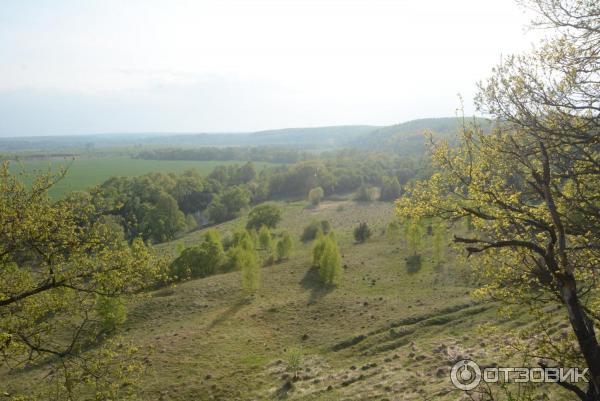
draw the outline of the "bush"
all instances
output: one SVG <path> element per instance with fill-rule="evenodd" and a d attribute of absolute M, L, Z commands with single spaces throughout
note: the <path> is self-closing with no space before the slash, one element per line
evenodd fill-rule
<path fill-rule="evenodd" d="M 320 254 L 319 267 L 319 273 L 322 283 L 328 285 L 334 285 L 338 284 L 343 271 L 342 268 L 341 258 L 337 244 L 333 238 L 329 237 L 323 237 L 321 241 L 322 243 L 317 253 Z"/>
<path fill-rule="evenodd" d="M 312 255 L 312 266 L 315 267 L 319 267 L 320 265 L 321 258 L 325 247 L 325 243 L 327 239 L 327 237 L 321 235 L 314 244 L 313 246 Z"/>
<path fill-rule="evenodd" d="M 252 250 L 248 250 L 240 248 L 237 252 L 236 262 L 242 273 L 242 286 L 247 293 L 252 294 L 256 292 L 260 288 L 261 270 L 256 253 Z"/>
<path fill-rule="evenodd" d="M 321 201 L 324 195 L 324 191 L 323 188 L 319 187 L 315 187 L 310 190 L 308 195 L 308 199 L 310 203 L 314 206 L 317 206 Z"/>
<path fill-rule="evenodd" d="M 277 255 L 277 260 L 280 261 L 287 259 L 290 255 L 292 247 L 292 243 L 290 235 L 286 232 L 284 232 L 281 238 L 277 243 L 276 249 Z"/>
<path fill-rule="evenodd" d="M 232 236 L 228 237 L 223 243 L 225 249 L 228 249 L 240 246 L 246 249 L 255 249 L 255 239 L 251 233 L 246 230 L 240 230 L 235 232 L 234 232 Z"/>
<path fill-rule="evenodd" d="M 272 243 L 271 234 L 269 229 L 266 225 L 262 225 L 258 233 L 258 242 L 261 248 L 268 251 L 272 249 Z"/>
<path fill-rule="evenodd" d="M 355 240 L 359 243 L 363 243 L 364 242 L 371 237 L 372 233 L 366 222 L 361 222 L 354 230 L 354 236 Z"/>
<path fill-rule="evenodd" d="M 287 369 L 288 372 L 292 373 L 294 379 L 296 379 L 298 374 L 302 369 L 303 353 L 301 348 L 291 348 L 286 355 Z"/>
<path fill-rule="evenodd" d="M 248 221 L 246 227 L 248 229 L 253 229 L 258 230 L 261 226 L 265 225 L 269 228 L 275 228 L 281 220 L 281 212 L 280 208 L 274 205 L 270 204 L 264 204 L 254 208 L 250 213 L 248 217 Z"/>
<path fill-rule="evenodd" d="M 383 182 L 383 186 L 382 187 L 380 196 L 380 200 L 385 201 L 394 201 L 399 198 L 402 192 L 402 188 L 397 178 L 395 177 L 388 178 L 386 177 Z"/>
<path fill-rule="evenodd" d="M 192 247 L 186 249 L 181 252 L 181 255 L 172 262 L 170 267 L 171 275 L 180 280 L 191 278 L 205 277 L 216 273 L 222 267 L 224 260 L 224 254 L 223 247 L 218 234 L 215 230 L 209 230 L 205 235 L 204 240 L 200 246 Z"/>
<path fill-rule="evenodd" d="M 198 224 L 196 218 L 191 214 L 189 214 L 185 216 L 187 229 L 189 231 L 191 231 L 198 227 Z"/>
<path fill-rule="evenodd" d="M 388 224 L 386 232 L 387 237 L 389 242 L 392 243 L 398 241 L 400 237 L 400 225 L 395 221 L 393 221 Z"/>
<path fill-rule="evenodd" d="M 362 202 L 369 202 L 374 200 L 376 196 L 375 193 L 375 189 L 362 185 L 358 190 L 356 194 L 354 199 L 357 201 Z"/>
<path fill-rule="evenodd" d="M 406 259 L 406 266 L 407 272 L 412 274 L 417 272 L 421 269 L 422 265 L 422 258 L 420 254 L 413 254 Z"/>
<path fill-rule="evenodd" d="M 123 300 L 119 297 L 98 296 L 96 299 L 96 312 L 100 319 L 102 329 L 107 332 L 115 331 L 116 327 L 124 323 L 126 319 L 126 309 Z"/>
<path fill-rule="evenodd" d="M 305 227 L 301 236 L 301 241 L 306 242 L 313 240 L 318 237 L 319 233 L 326 235 L 330 234 L 331 228 L 330 223 L 326 220 L 316 221 L 318 220 L 313 220 L 309 225 Z"/>

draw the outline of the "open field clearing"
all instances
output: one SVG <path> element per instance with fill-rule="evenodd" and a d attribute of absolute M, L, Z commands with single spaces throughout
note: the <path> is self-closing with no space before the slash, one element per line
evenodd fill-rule
<path fill-rule="evenodd" d="M 173 173 L 181 173 L 189 169 L 195 169 L 207 176 L 215 167 L 221 165 L 242 164 L 246 161 L 183 161 L 161 160 L 147 160 L 124 157 L 107 157 L 105 158 L 57 159 L 50 160 L 30 160 L 21 162 L 11 161 L 11 172 L 18 172 L 22 170 L 27 172 L 40 171 L 47 172 L 48 170 L 57 171 L 62 167 L 69 167 L 69 174 L 49 190 L 49 194 L 54 200 L 71 191 L 84 190 L 101 183 L 113 176 L 119 176 L 134 177 L 152 172 Z M 258 171 L 264 166 L 273 164 L 260 162 L 254 163 Z"/>

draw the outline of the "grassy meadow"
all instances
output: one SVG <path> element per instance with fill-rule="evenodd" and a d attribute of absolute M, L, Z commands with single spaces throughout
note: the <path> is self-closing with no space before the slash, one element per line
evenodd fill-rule
<path fill-rule="evenodd" d="M 68 167 L 69 171 L 66 177 L 58 182 L 49 190 L 49 194 L 54 200 L 71 191 L 84 190 L 101 183 L 113 176 L 121 176 L 134 177 L 152 172 L 173 173 L 181 173 L 189 169 L 195 169 L 207 176 L 217 165 L 242 164 L 246 161 L 186 161 L 164 160 L 146 160 L 120 156 L 115 157 L 64 159 L 40 160 L 12 161 L 10 168 L 13 173 L 23 171 L 27 173 L 57 171 L 62 167 Z M 270 163 L 254 162 L 255 167 L 259 170 Z"/>
<path fill-rule="evenodd" d="M 454 361 L 469 357 L 485 363 L 498 349 L 498 338 L 475 334 L 479 325 L 495 322 L 508 328 L 526 325 L 528 320 L 500 320 L 496 304 L 479 304 L 472 301 L 467 269 L 462 258 L 449 248 L 445 250 L 442 265 L 433 267 L 430 243 L 426 240 L 421 244 L 425 262 L 420 272 L 408 273 L 404 261 L 409 252 L 404 238 L 391 242 L 384 233 L 387 223 L 394 218 L 393 204 L 378 202 L 361 203 L 345 200 L 323 203 L 314 209 L 306 208 L 306 202 L 281 203 L 284 218 L 274 235 L 286 229 L 293 237 L 294 250 L 289 260 L 262 268 L 261 289 L 249 299 L 242 290 L 240 271 L 188 281 L 154 291 L 129 305 L 128 320 L 118 334 L 141 348 L 139 358 L 145 361 L 147 371 L 139 389 L 144 399 L 165 401 L 204 400 L 423 400 L 455 400 L 463 394 L 452 387 L 448 373 Z M 316 269 L 310 267 L 312 243 L 302 243 L 299 238 L 303 227 L 312 219 L 328 219 L 340 244 L 344 270 L 341 282 L 336 288 L 324 288 L 320 283 Z M 171 242 L 156 246 L 158 251 L 172 257 L 182 248 L 200 243 L 205 230 L 198 230 Z M 10 392 L 46 373 L 44 366 L 10 374 L 3 390 Z M 288 356 L 291 349 L 299 349 L 302 354 L 298 378 L 289 383 Z M 374 234 L 366 243 L 355 244 L 351 230 L 361 222 L 368 222 Z M 223 238 L 246 224 L 243 217 L 215 226 Z"/>

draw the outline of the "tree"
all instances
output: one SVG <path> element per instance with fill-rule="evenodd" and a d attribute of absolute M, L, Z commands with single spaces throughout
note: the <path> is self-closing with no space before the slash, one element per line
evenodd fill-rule
<path fill-rule="evenodd" d="M 600 125 L 600 59 L 597 52 L 600 47 L 600 10 L 597 1 L 571 0 L 525 0 L 525 5 L 538 13 L 533 26 L 545 28 L 550 36 L 534 51 L 524 55 L 508 57 L 494 70 L 493 76 L 481 84 L 477 101 L 479 109 L 503 122 L 492 143 L 478 138 L 465 138 L 466 145 L 492 147 L 505 164 L 514 162 L 518 170 L 507 176 L 517 188 L 510 190 L 499 199 L 506 200 L 508 194 L 527 203 L 513 211 L 506 208 L 513 205 L 513 199 L 503 207 L 496 202 L 497 209 L 506 211 L 507 219 L 493 218 L 503 226 L 509 226 L 511 230 L 503 236 L 497 232 L 489 239 L 473 236 L 465 238 L 472 253 L 507 253 L 516 259 L 516 253 L 527 254 L 527 262 L 518 267 L 534 272 L 539 278 L 541 290 L 563 304 L 579 351 L 568 354 L 582 358 L 590 370 L 590 385 L 586 393 L 576 388 L 567 388 L 582 400 L 600 400 L 600 347 L 594 325 L 598 323 L 600 316 L 586 305 L 594 300 L 599 265 L 592 261 L 597 257 L 598 233 L 600 229 L 597 199 L 600 170 L 598 142 Z M 519 229 L 529 229 L 537 237 L 525 236 Z M 476 228 L 485 215 L 473 218 Z M 494 174 L 486 172 L 495 181 L 504 171 Z M 527 219 L 509 224 L 508 218 Z M 558 359 L 564 361 L 564 355 Z"/>
<path fill-rule="evenodd" d="M 117 326 L 123 324 L 126 320 L 127 314 L 124 302 L 121 297 L 109 297 L 98 295 L 96 298 L 96 314 L 100 317 L 102 329 L 106 332 L 111 332 L 115 330 Z"/>
<path fill-rule="evenodd" d="M 166 193 L 161 193 L 156 203 L 150 207 L 149 211 L 145 214 L 143 223 L 144 231 L 147 237 L 152 239 L 156 242 L 160 242 L 172 240 L 177 233 L 186 229 L 186 224 L 185 215 L 179 209 L 176 201 L 173 197 Z"/>
<path fill-rule="evenodd" d="M 315 267 L 319 267 L 320 265 L 321 258 L 325 247 L 325 244 L 327 240 L 327 236 L 320 234 L 317 238 L 317 239 L 314 243 L 312 251 L 312 266 Z"/>
<path fill-rule="evenodd" d="M 266 225 L 262 225 L 258 233 L 258 241 L 261 248 L 268 251 L 271 250 L 272 246 L 272 239 L 271 234 L 269 229 Z"/>
<path fill-rule="evenodd" d="M 355 200 L 359 202 L 368 202 L 373 201 L 375 197 L 373 191 L 374 193 L 373 188 L 371 188 L 365 185 L 361 185 L 361 186 L 358 190 L 355 196 Z"/>
<path fill-rule="evenodd" d="M 258 258 L 255 251 L 241 248 L 236 252 L 236 264 L 241 269 L 242 281 L 242 285 L 245 291 L 249 294 L 253 294 L 260 288 L 261 280 L 261 268 L 258 262 Z"/>
<path fill-rule="evenodd" d="M 238 216 L 238 214 L 242 209 L 247 208 L 250 202 L 250 197 L 251 195 L 248 190 L 240 186 L 228 187 L 230 188 L 225 189 L 220 197 L 222 202 L 225 206 L 227 210 L 227 219 L 232 219 Z"/>
<path fill-rule="evenodd" d="M 287 232 L 283 232 L 281 239 L 277 243 L 276 247 L 277 255 L 277 260 L 281 261 L 289 258 L 292 248 L 292 241 L 290 236 Z"/>
<path fill-rule="evenodd" d="M 395 201 L 401 194 L 402 188 L 396 176 L 392 177 L 385 177 L 383 183 L 380 196 L 380 200 L 385 201 Z"/>
<path fill-rule="evenodd" d="M 179 257 L 174 260 L 171 265 L 171 273 L 175 278 L 179 279 L 200 278 L 212 275 L 219 271 L 224 262 L 224 251 L 218 233 L 214 230 L 209 230 L 205 235 L 203 242 L 199 246 L 186 248 Z"/>
<path fill-rule="evenodd" d="M 229 216 L 227 207 L 222 201 L 220 196 L 215 196 L 207 207 L 206 211 L 209 220 L 214 223 L 219 223 L 223 222 L 227 220 Z"/>
<path fill-rule="evenodd" d="M 315 187 L 310 190 L 308 194 L 308 199 L 311 204 L 311 205 L 316 206 L 320 203 L 324 195 L 324 193 L 323 188 L 319 187 Z"/>
<path fill-rule="evenodd" d="M 439 217 L 451 221 L 471 217 L 474 230 L 466 236 L 455 236 L 454 241 L 464 245 L 468 255 L 479 256 L 475 267 L 486 285 L 478 294 L 532 309 L 538 317 L 543 316 L 546 303 L 557 301 L 561 303 L 571 324 L 575 341 L 579 346 L 579 352 L 554 344 L 538 344 L 540 355 L 563 366 L 576 366 L 585 362 L 594 376 L 600 362 L 600 353 L 593 323 L 599 319 L 594 308 L 586 305 L 598 305 L 597 289 L 598 261 L 600 254 L 600 223 L 595 201 L 600 195 L 598 175 L 590 172 L 590 161 L 577 155 L 564 158 L 570 146 L 531 137 L 526 131 L 497 131 L 490 135 L 468 129 L 462 134 L 460 147 L 454 149 L 443 143 L 434 146 L 433 157 L 438 170 L 428 181 L 416 183 L 396 204 L 399 217 L 415 220 L 425 217 Z M 596 385 L 593 378 L 588 394 L 578 388 L 570 388 L 583 400 L 598 400 Z M 544 336 L 533 341 L 553 341 Z M 548 151 L 549 147 L 560 150 L 552 155 Z"/>
<path fill-rule="evenodd" d="M 312 220 L 304 229 L 300 239 L 304 242 L 307 242 L 315 239 L 320 235 L 327 235 L 330 233 L 331 229 L 330 223 L 326 220 L 322 220 L 320 221 L 316 220 Z"/>
<path fill-rule="evenodd" d="M 99 399 L 119 399 L 120 379 L 129 367 L 132 381 L 140 364 L 131 359 L 126 345 L 119 349 L 110 340 L 83 354 L 83 345 L 94 343 L 103 329 L 98 318 L 103 312 L 97 308 L 97 298 L 114 299 L 127 296 L 154 283 L 160 272 L 160 265 L 155 263 L 153 255 L 140 239 L 134 239 L 130 245 L 117 235 L 103 222 L 90 194 L 67 198 L 58 202 L 51 202 L 46 192 L 65 174 L 36 176 L 31 185 L 24 185 L 20 180 L 22 176 L 12 176 L 7 162 L 0 169 L 0 360 L 3 369 L 44 362 L 52 367 L 56 374 L 46 378 L 60 399 L 74 399 L 85 393 L 95 393 Z M 76 379 L 83 376 L 97 377 L 93 382 L 82 382 Z M 41 385 L 32 387 L 27 395 L 34 398 Z"/>
<path fill-rule="evenodd" d="M 253 229 L 258 230 L 263 224 L 269 228 L 275 228 L 281 219 L 281 209 L 275 205 L 271 204 L 264 204 L 254 208 L 249 214 L 246 229 Z"/>
<path fill-rule="evenodd" d="M 356 242 L 361 243 L 365 242 L 367 240 L 371 237 L 372 233 L 370 228 L 369 227 L 366 222 L 361 222 L 354 230 L 353 234 L 356 241 Z"/>
<path fill-rule="evenodd" d="M 316 253 L 320 254 L 319 263 L 319 273 L 322 283 L 328 285 L 337 285 L 340 281 L 343 270 L 342 267 L 341 258 L 336 241 L 332 237 L 328 236 L 322 238 L 322 244 L 319 251 Z"/>
<path fill-rule="evenodd" d="M 420 251 L 422 239 L 424 235 L 424 229 L 420 218 L 416 217 L 411 217 L 406 224 L 406 236 L 408 245 L 410 249 L 415 254 Z"/>

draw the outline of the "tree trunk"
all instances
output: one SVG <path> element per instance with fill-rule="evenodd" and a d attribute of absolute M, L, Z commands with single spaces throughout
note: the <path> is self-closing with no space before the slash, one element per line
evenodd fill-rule
<path fill-rule="evenodd" d="M 600 348 L 595 334 L 595 330 L 591 321 L 585 313 L 579 301 L 576 291 L 576 284 L 574 276 L 568 273 L 563 276 L 561 287 L 561 296 L 567 308 L 569 319 L 573 330 L 577 339 L 578 344 L 588 366 L 590 379 L 588 391 L 588 401 L 600 401 Z"/>

